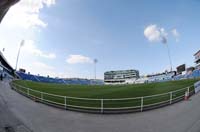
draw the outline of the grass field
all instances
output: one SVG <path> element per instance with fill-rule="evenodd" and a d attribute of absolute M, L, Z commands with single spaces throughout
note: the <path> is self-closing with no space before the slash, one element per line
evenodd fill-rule
<path fill-rule="evenodd" d="M 171 81 L 167 82 L 155 83 L 145 84 L 123 85 L 103 85 L 99 86 L 85 85 L 64 85 L 58 84 L 42 83 L 27 81 L 19 80 L 12 82 L 15 84 L 21 85 L 29 88 L 43 92 L 59 95 L 65 96 L 76 97 L 86 98 L 101 99 L 110 99 L 127 98 L 147 96 L 158 94 L 166 93 L 172 91 L 173 91 L 187 87 L 192 85 L 198 80 L 196 79 L 191 79 L 189 80 Z M 136 99 L 120 100 L 104 100 L 104 108 L 130 107 L 133 106 L 140 106 L 141 102 L 140 98 Z M 71 105 L 82 106 L 89 107 L 101 107 L 101 100 L 84 100 L 71 98 L 67 98 L 66 104 Z M 164 95 L 152 97 L 144 98 L 144 105 L 147 105 L 161 102 L 168 101 L 170 97 L 170 94 L 164 94 Z M 64 104 L 65 100 L 61 97 L 52 96 L 44 94 L 42 97 L 45 100 L 49 100 L 58 103 Z M 172 98 L 173 99 L 182 95 L 185 93 L 186 89 L 184 89 L 173 93 Z M 35 96 L 41 98 L 41 94 L 39 93 L 34 91 L 30 91 L 30 94 Z M 23 88 L 17 87 L 22 91 L 27 92 L 27 90 Z M 194 90 L 191 86 L 190 91 Z"/>

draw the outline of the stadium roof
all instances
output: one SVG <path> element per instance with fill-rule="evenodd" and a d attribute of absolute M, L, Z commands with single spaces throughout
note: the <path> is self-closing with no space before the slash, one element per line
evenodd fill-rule
<path fill-rule="evenodd" d="M 11 65 L 10 65 L 6 59 L 3 55 L 1 51 L 0 52 L 0 65 L 2 66 L 10 72 L 14 71 L 14 70 Z"/>
<path fill-rule="evenodd" d="M 200 50 L 198 51 L 194 54 L 194 56 L 198 54 L 200 51 Z"/>
<path fill-rule="evenodd" d="M 20 0 L 0 0 L 0 22 L 1 22 L 3 18 L 8 11 L 10 7 L 19 1 Z"/>

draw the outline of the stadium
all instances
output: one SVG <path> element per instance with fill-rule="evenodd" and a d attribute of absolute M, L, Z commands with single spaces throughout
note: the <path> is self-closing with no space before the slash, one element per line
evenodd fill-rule
<path fill-rule="evenodd" d="M 0 65 L 1 75 L 4 78 L 9 78 L 15 81 L 10 81 L 10 86 L 17 92 L 35 101 L 58 107 L 63 108 L 69 110 L 74 110 L 87 112 L 104 113 L 118 113 L 129 112 L 142 111 L 157 108 L 175 103 L 184 99 L 186 94 L 189 97 L 195 93 L 195 88 L 193 85 L 197 82 L 200 75 L 200 71 L 199 67 L 200 61 L 200 50 L 194 54 L 195 60 L 195 67 L 191 67 L 186 70 L 185 64 L 178 66 L 176 71 L 172 71 L 172 66 L 171 71 L 167 71 L 162 73 L 152 74 L 145 76 L 140 77 L 139 70 L 126 70 L 108 71 L 104 73 L 104 80 L 96 80 L 96 72 L 95 75 L 95 79 L 67 78 L 56 78 L 30 74 L 30 72 L 26 73 L 26 69 L 19 69 L 19 71 L 16 71 L 17 67 L 18 59 L 21 47 L 24 45 L 24 39 L 20 45 L 17 58 L 16 68 L 14 70 L 4 56 L 2 52 L 0 52 L 0 57 L 1 61 Z M 1 15 L 3 19 L 3 17 L 8 10 L 9 6 L 4 10 L 6 11 Z M 96 67 L 97 59 L 95 59 L 95 69 Z M 170 53 L 169 55 L 170 62 L 171 63 Z M 166 43 L 163 38 L 163 43 Z"/>
<path fill-rule="evenodd" d="M 143 69 L 139 69 L 132 67 L 121 69 L 112 68 L 110 65 L 101 74 L 103 75 L 103 79 L 96 79 L 96 70 L 97 59 L 91 59 L 88 57 L 81 56 L 82 60 L 79 64 L 86 62 L 91 65 L 94 65 L 94 78 L 72 77 L 64 77 L 46 76 L 41 73 L 37 74 L 23 67 L 21 64 L 19 69 L 18 66 L 18 61 L 20 57 L 21 48 L 26 44 L 26 40 L 22 40 L 18 49 L 15 68 L 10 64 L 10 60 L 6 56 L 4 50 L 0 51 L 0 81 L 2 93 L 0 95 L 0 105 L 3 109 L 0 114 L 7 123 L 3 123 L 3 128 L 1 127 L 2 123 L 0 121 L 0 132 L 15 132 L 11 125 L 7 125 L 11 120 L 15 122 L 19 119 L 26 123 L 30 126 L 36 122 L 36 125 L 44 127 L 40 121 L 40 118 L 46 118 L 46 124 L 49 118 L 54 118 L 58 120 L 52 120 L 52 124 L 57 124 L 53 131 L 60 127 L 56 122 L 67 121 L 60 116 L 62 115 L 71 123 L 72 119 L 77 119 L 81 118 L 79 123 L 82 122 L 89 122 L 92 124 L 93 117 L 95 117 L 95 121 L 104 118 L 111 122 L 111 124 L 122 114 L 132 113 L 130 117 L 125 117 L 129 121 L 132 115 L 140 117 L 145 116 L 143 121 L 138 118 L 140 124 L 148 119 L 151 120 L 152 116 L 148 113 L 152 112 L 154 116 L 153 118 L 163 111 L 170 116 L 170 111 L 176 112 L 176 107 L 184 110 L 188 113 L 183 113 L 188 116 L 189 110 L 185 102 L 192 107 L 198 106 L 198 103 L 192 104 L 195 97 L 198 102 L 198 96 L 200 89 L 200 50 L 197 48 L 195 53 L 191 54 L 188 58 L 192 58 L 194 61 L 192 67 L 182 63 L 174 68 L 172 66 L 172 62 L 169 48 L 167 43 L 168 39 L 166 34 L 164 34 L 164 29 L 160 28 L 158 31 L 160 34 L 158 41 L 163 43 L 167 47 L 167 51 L 170 67 L 169 69 L 154 73 L 142 74 L 143 72 L 149 66 L 144 66 Z M 8 2 L 4 1 L 0 3 L 0 23 L 10 8 L 12 6 L 18 2 L 18 0 L 12 0 Z M 30 47 L 35 49 L 34 54 L 50 59 L 54 58 L 55 56 L 51 54 L 46 54 L 34 47 Z M 35 117 L 36 121 L 34 121 L 30 122 L 23 118 L 29 113 L 28 117 Z M 66 62 L 73 64 L 77 61 L 71 61 L 67 58 Z M 12 112 L 15 114 L 10 114 L 11 117 L 2 116 Z M 62 69 L 61 66 L 55 69 L 50 67 L 51 71 L 59 69 Z M 60 125 L 66 130 L 65 123 Z M 25 128 L 21 128 L 17 131 L 25 131 Z M 182 113 L 178 116 L 184 116 L 183 121 L 186 118 Z M 122 62 L 120 62 L 121 66 L 126 65 Z M 21 109 L 23 114 L 18 114 Z M 146 128 L 140 126 L 143 131 Z M 19 111 L 15 113 L 16 107 Z M 75 57 L 80 57 L 80 55 L 75 55 Z M 112 120 L 108 117 L 112 115 Z M 155 69 L 159 67 L 160 63 L 158 65 Z M 125 126 L 128 124 L 126 121 Z M 155 29 L 155 25 L 152 25 Z M 75 112 L 72 114 L 69 112 Z M 109 115 L 106 117 L 103 115 Z M 159 122 L 159 119 L 155 121 Z M 146 38 L 145 31 L 144 34 Z M 7 99 L 9 103 L 7 104 Z M 86 117 L 90 119 L 85 119 Z M 84 128 L 81 128 L 80 131 Z"/>
<path fill-rule="evenodd" d="M 35 101 L 50 105 L 68 110 L 72 110 L 85 112 L 100 113 L 120 113 L 135 112 L 149 110 L 157 108 L 175 103 L 184 99 L 187 93 L 188 97 L 196 93 L 194 85 L 199 79 L 200 76 L 199 61 L 200 50 L 194 54 L 195 58 L 195 63 L 196 67 L 191 71 L 186 72 L 185 65 L 178 66 L 177 71 L 173 71 L 169 72 L 156 74 L 152 75 L 147 75 L 144 80 L 143 77 L 139 78 L 139 71 L 135 70 L 115 71 L 104 72 L 104 79 L 105 85 L 101 80 L 77 79 L 67 79 L 47 77 L 37 75 L 27 74 L 24 69 L 15 72 L 1 52 L 1 74 L 6 78 L 10 78 L 15 79 L 10 84 L 13 89 L 23 95 Z"/>

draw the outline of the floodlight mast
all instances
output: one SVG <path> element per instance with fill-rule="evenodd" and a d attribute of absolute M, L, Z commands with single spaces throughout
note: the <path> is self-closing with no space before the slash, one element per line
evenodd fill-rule
<path fill-rule="evenodd" d="M 94 78 L 96 81 L 96 63 L 99 61 L 96 59 L 93 60 L 94 64 Z"/>
<path fill-rule="evenodd" d="M 15 71 L 17 71 L 17 67 L 19 58 L 21 48 L 24 44 L 24 40 L 22 40 L 20 44 L 20 45 L 17 56 L 16 64 Z"/>
<path fill-rule="evenodd" d="M 170 54 L 170 50 L 168 44 L 166 44 L 168 52 L 168 55 L 170 63 L 170 66 L 171 70 L 170 68 L 171 72 L 173 70 L 172 66 L 172 62 Z"/>
<path fill-rule="evenodd" d="M 169 47 L 167 43 L 167 39 L 164 37 L 162 37 L 162 43 L 166 45 L 168 54 L 168 56 L 170 64 L 170 71 L 172 71 L 173 70 L 172 66 L 172 62 L 171 58 L 170 51 Z"/>

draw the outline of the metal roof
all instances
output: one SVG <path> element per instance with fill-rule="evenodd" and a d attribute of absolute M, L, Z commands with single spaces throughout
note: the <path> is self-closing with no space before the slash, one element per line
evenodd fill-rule
<path fill-rule="evenodd" d="M 20 0 L 0 0 L 0 22 L 1 22 L 3 18 L 8 11 L 10 7 L 18 2 Z"/>
<path fill-rule="evenodd" d="M 194 54 L 194 56 L 198 54 L 200 51 L 200 50 L 198 51 Z"/>
<path fill-rule="evenodd" d="M 1 65 L 2 65 L 8 69 L 10 69 L 12 72 L 14 70 L 11 65 L 10 65 L 6 59 L 3 55 L 1 51 L 0 52 L 0 59 Z"/>

